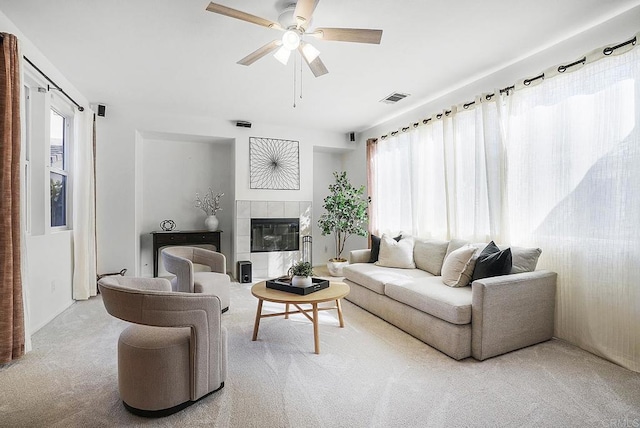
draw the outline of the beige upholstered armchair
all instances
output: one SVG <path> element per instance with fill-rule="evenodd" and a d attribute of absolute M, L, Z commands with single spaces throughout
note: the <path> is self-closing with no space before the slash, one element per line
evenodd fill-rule
<path fill-rule="evenodd" d="M 223 387 L 227 372 L 227 340 L 226 329 L 221 326 L 220 299 L 214 295 L 173 292 L 169 281 L 163 278 L 141 278 L 110 276 L 100 279 L 98 284 L 106 310 L 110 315 L 135 324 L 128 327 L 121 333 L 118 343 L 118 380 L 120 396 L 126 408 L 133 413 L 149 417 L 165 416 L 181 410 L 194 402 Z"/>
<path fill-rule="evenodd" d="M 221 253 L 197 247 L 182 246 L 166 247 L 161 252 L 165 269 L 176 276 L 172 281 L 172 286 L 174 291 L 211 294 L 217 295 L 220 299 L 223 313 L 229 309 L 230 279 L 226 272 L 226 257 Z M 211 272 L 199 272 L 194 270 L 194 264 L 204 265 L 210 268 Z"/>

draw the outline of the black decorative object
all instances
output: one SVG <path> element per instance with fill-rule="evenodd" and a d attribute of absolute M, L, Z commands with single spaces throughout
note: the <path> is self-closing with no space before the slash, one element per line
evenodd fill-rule
<path fill-rule="evenodd" d="M 305 287 L 300 287 L 291 285 L 291 279 L 287 277 L 284 277 L 266 281 L 266 288 L 302 295 L 306 295 L 329 287 L 330 285 L 329 281 L 319 278 L 312 278 L 312 285 Z"/>
<path fill-rule="evenodd" d="M 257 189 L 288 190 L 300 190 L 299 156 L 299 142 L 295 141 L 266 138 L 250 137 L 250 189 Z"/>
<path fill-rule="evenodd" d="M 175 227 L 176 225 L 174 221 L 172 220 L 163 220 L 160 224 L 160 228 L 164 231 L 172 231 Z"/>

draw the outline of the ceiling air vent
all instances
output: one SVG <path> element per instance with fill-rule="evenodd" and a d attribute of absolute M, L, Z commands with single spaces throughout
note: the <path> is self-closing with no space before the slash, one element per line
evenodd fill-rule
<path fill-rule="evenodd" d="M 409 96 L 409 94 L 395 92 L 389 95 L 380 101 L 381 102 L 387 103 L 389 104 L 393 104 Z"/>

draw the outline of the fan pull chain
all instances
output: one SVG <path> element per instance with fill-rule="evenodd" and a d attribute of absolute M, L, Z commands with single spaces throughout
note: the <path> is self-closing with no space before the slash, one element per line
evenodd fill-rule
<path fill-rule="evenodd" d="M 303 97 L 303 69 L 302 62 L 303 60 L 302 55 L 297 55 L 300 59 L 300 93 L 299 98 L 302 99 Z"/>
<path fill-rule="evenodd" d="M 293 68 L 293 108 L 296 108 L 296 60 L 294 55 Z"/>

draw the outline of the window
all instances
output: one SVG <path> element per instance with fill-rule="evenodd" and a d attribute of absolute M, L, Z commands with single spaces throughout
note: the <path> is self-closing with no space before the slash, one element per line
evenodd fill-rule
<path fill-rule="evenodd" d="M 25 223 L 25 229 L 27 233 L 31 232 L 31 219 L 30 215 L 31 211 L 31 205 L 30 200 L 31 196 L 30 157 L 30 146 L 31 132 L 30 128 L 31 116 L 30 109 L 31 111 L 30 98 L 30 88 L 26 85 L 23 87 L 25 120 L 24 127 L 24 159 L 23 174 L 24 172 L 25 205 L 24 205 L 26 214 Z"/>
<path fill-rule="evenodd" d="M 55 110 L 51 108 L 50 113 L 50 196 L 51 218 L 51 227 L 62 227 L 67 225 L 67 128 L 68 126 L 66 118 Z"/>
<path fill-rule="evenodd" d="M 25 67 L 24 76 L 23 109 L 24 113 L 23 132 L 23 157 L 25 226 L 26 231 L 31 237 L 69 230 L 72 226 L 73 157 L 75 112 L 74 106 L 56 91 L 47 90 L 48 84 L 42 76 L 29 67 Z"/>

